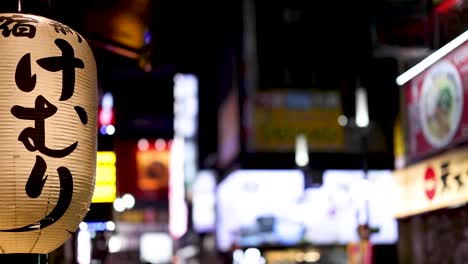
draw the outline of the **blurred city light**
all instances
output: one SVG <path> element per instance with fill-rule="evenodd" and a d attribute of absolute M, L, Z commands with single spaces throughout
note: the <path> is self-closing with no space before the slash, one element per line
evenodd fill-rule
<path fill-rule="evenodd" d="M 344 127 L 345 126 L 348 124 L 348 118 L 346 116 L 342 115 L 341 114 L 338 118 L 338 120 L 337 120 L 339 125 Z"/>
<path fill-rule="evenodd" d="M 320 259 L 320 253 L 316 251 L 309 251 L 304 254 L 304 261 L 309 262 L 318 262 Z"/>
<path fill-rule="evenodd" d="M 296 255 L 296 259 L 295 257 L 296 262 L 301 263 L 304 261 L 304 255 L 306 255 L 302 252 L 298 252 Z"/>
<path fill-rule="evenodd" d="M 84 231 L 88 230 L 88 224 L 85 222 L 81 222 L 79 225 L 79 229 L 82 231 Z"/>
<path fill-rule="evenodd" d="M 166 143 L 164 139 L 157 139 L 155 142 L 155 149 L 159 151 L 161 151 L 165 149 L 166 147 Z"/>
<path fill-rule="evenodd" d="M 188 209 L 185 200 L 184 167 L 184 137 L 175 137 L 172 144 L 172 149 L 170 153 L 170 171 L 169 186 L 170 190 L 169 195 L 169 231 L 172 236 L 177 239 L 186 233 L 188 226 Z"/>
<path fill-rule="evenodd" d="M 115 211 L 119 212 L 123 212 L 126 209 L 124 200 L 121 198 L 116 198 L 113 203 L 113 208 L 114 206 Z"/>
<path fill-rule="evenodd" d="M 120 251 L 121 251 L 123 242 L 122 243 L 122 238 L 119 236 L 114 235 L 110 237 L 108 243 L 108 247 L 109 253 L 116 253 Z"/>
<path fill-rule="evenodd" d="M 306 135 L 300 134 L 296 136 L 295 160 L 297 166 L 302 167 L 304 167 L 308 165 L 309 161 L 308 148 Z"/>
<path fill-rule="evenodd" d="M 240 264 L 244 262 L 244 252 L 240 249 L 236 249 L 233 253 L 233 258 L 234 264 Z"/>
<path fill-rule="evenodd" d="M 115 127 L 112 125 L 108 125 L 106 128 L 106 133 L 109 135 L 114 135 L 115 131 Z"/>
<path fill-rule="evenodd" d="M 149 143 L 147 139 L 143 138 L 139 140 L 137 144 L 138 148 L 138 150 L 143 151 L 145 151 L 149 149 Z"/>
<path fill-rule="evenodd" d="M 110 221 L 106 222 L 106 229 L 109 231 L 114 231 L 116 227 L 116 225 L 113 221 Z"/>
<path fill-rule="evenodd" d="M 104 135 L 108 134 L 107 133 L 107 127 L 108 126 L 104 125 L 100 127 L 100 133 Z"/>
<path fill-rule="evenodd" d="M 127 193 L 128 194 L 124 194 L 122 197 L 123 202 L 125 209 L 130 209 L 134 207 L 135 203 L 135 199 L 132 195 Z"/>
<path fill-rule="evenodd" d="M 80 264 L 90 264 L 91 262 L 91 251 L 92 247 L 91 242 L 91 237 L 90 232 L 86 231 L 80 231 L 79 233 L 78 231 L 77 244 L 77 262 Z M 80 227 L 82 223 L 81 222 Z"/>
<path fill-rule="evenodd" d="M 175 134 L 181 136 L 188 138 L 194 137 L 198 129 L 197 125 L 198 105 L 198 79 L 195 75 L 189 74 L 183 74 L 177 73 L 174 78 L 174 126 Z"/>
<path fill-rule="evenodd" d="M 261 263 L 261 252 L 256 248 L 247 248 L 244 254 L 244 263 L 247 264 L 257 264 Z"/>
<path fill-rule="evenodd" d="M 173 243 L 171 238 L 168 234 L 164 233 L 145 233 L 141 235 L 140 242 L 140 258 L 143 262 L 148 263 L 170 263 L 173 253 Z"/>
<path fill-rule="evenodd" d="M 356 89 L 356 124 L 357 126 L 362 128 L 364 127 L 368 127 L 369 123 L 368 103 L 367 98 L 367 94 L 365 89 L 361 87 L 360 87 Z"/>

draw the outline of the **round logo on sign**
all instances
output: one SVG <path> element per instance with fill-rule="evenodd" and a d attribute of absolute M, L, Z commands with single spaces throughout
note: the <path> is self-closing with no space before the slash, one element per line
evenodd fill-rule
<path fill-rule="evenodd" d="M 433 66 L 426 76 L 423 83 L 422 92 L 420 99 L 420 119 L 422 126 L 423 133 L 428 142 L 434 147 L 439 148 L 446 146 L 453 138 L 458 128 L 462 113 L 463 105 L 463 88 L 460 76 L 455 66 L 451 63 L 447 61 L 443 61 Z"/>
<path fill-rule="evenodd" d="M 426 197 L 430 200 L 432 200 L 434 197 L 436 193 L 437 185 L 436 177 L 434 169 L 432 167 L 428 167 L 425 172 L 424 177 L 424 185 Z"/>

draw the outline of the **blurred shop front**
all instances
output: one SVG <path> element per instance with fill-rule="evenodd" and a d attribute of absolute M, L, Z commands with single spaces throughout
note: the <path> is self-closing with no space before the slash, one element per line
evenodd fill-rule
<path fill-rule="evenodd" d="M 405 166 L 395 171 L 397 190 L 397 204 L 396 209 L 399 220 L 399 255 L 401 263 L 465 263 L 468 241 L 468 213 L 466 203 L 468 199 L 467 181 L 468 137 L 468 31 L 466 31 L 398 77 L 397 82 L 401 85 L 404 140 L 405 149 L 404 154 Z"/>
<path fill-rule="evenodd" d="M 377 231 L 371 235 L 370 242 L 373 246 L 375 263 L 383 263 L 382 261 L 396 262 L 396 248 L 391 248 L 398 241 L 397 223 L 393 216 L 394 199 L 392 170 L 371 170 L 367 181 L 361 170 L 326 170 L 323 174 L 323 183 L 321 187 L 306 187 L 303 174 L 300 170 L 262 170 L 240 169 L 232 172 L 219 185 L 216 192 L 217 210 L 216 235 L 216 246 L 218 250 L 232 255 L 234 263 L 245 263 L 255 249 L 269 263 L 349 263 L 348 245 L 360 240 L 356 228 L 367 220 L 370 226 Z M 393 251 L 394 257 L 387 253 Z"/>
<path fill-rule="evenodd" d="M 169 261 L 172 257 L 173 241 L 169 233 L 168 191 L 169 185 L 171 140 L 144 138 L 139 140 L 128 139 L 124 141 L 120 140 L 115 142 L 116 155 L 117 159 L 116 165 L 117 171 L 117 192 L 113 207 L 113 211 L 115 226 L 114 231 L 108 239 L 108 263 L 133 263 L 140 261 L 151 263 L 163 263 Z M 159 251 L 155 251 L 153 247 L 158 247 Z"/>
<path fill-rule="evenodd" d="M 370 44 L 366 31 L 359 28 L 366 23 L 361 16 L 359 5 L 350 4 L 335 12 L 349 24 L 343 23 L 345 36 L 330 35 L 331 29 L 324 30 L 317 19 L 319 10 L 333 8 L 331 4 L 323 1 L 308 9 L 304 0 L 293 6 L 287 1 L 272 3 L 266 1 L 242 0 L 242 36 L 237 37 L 242 41 L 230 51 L 233 55 L 226 59 L 226 74 L 230 76 L 222 86 L 218 115 L 218 143 L 216 168 L 217 172 L 215 239 L 216 250 L 224 257 L 224 263 L 346 263 L 351 256 L 348 246 L 359 243 L 358 226 L 368 223 L 373 231 L 369 243 L 374 245 L 374 263 L 385 263 L 385 256 L 392 264 L 396 258 L 397 224 L 393 217 L 391 194 L 393 161 L 392 124 L 398 110 L 397 89 L 381 89 L 395 86 L 393 76 L 397 74 L 397 66 L 383 61 L 371 61 L 375 72 L 362 74 L 364 61 L 368 61 L 367 48 Z M 363 126 L 356 114 L 357 91 L 365 90 L 368 101 L 367 121 Z M 343 38 L 357 39 L 341 46 Z M 311 32 L 316 32 L 318 38 L 309 38 Z M 337 62 L 334 67 L 328 69 L 329 62 Z M 347 6 L 357 12 L 348 12 Z"/>

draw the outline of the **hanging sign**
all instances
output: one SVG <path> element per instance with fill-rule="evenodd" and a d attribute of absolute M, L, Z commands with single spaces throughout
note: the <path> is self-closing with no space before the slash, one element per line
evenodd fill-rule
<path fill-rule="evenodd" d="M 404 217 L 421 213 L 433 210 L 445 208 L 462 204 L 468 202 L 468 162 L 468 147 L 451 151 L 440 156 L 400 170 L 396 170 L 394 173 L 398 191 L 396 195 L 397 199 L 397 217 Z"/>

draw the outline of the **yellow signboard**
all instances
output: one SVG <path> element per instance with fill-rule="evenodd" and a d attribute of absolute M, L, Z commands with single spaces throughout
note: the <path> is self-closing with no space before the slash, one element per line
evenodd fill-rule
<path fill-rule="evenodd" d="M 97 154 L 96 182 L 94 193 L 92 199 L 92 203 L 110 203 L 114 201 L 116 197 L 116 168 L 115 164 L 116 160 L 116 154 L 112 151 L 99 151 Z"/>
<path fill-rule="evenodd" d="M 296 136 L 303 133 L 306 136 L 309 147 L 312 151 L 335 151 L 344 149 L 344 129 L 337 121 L 342 112 L 339 94 L 333 91 L 286 92 L 273 90 L 273 91 L 259 93 L 254 107 L 254 118 L 253 127 L 254 147 L 256 150 L 273 151 L 289 151 L 294 150 Z"/>

